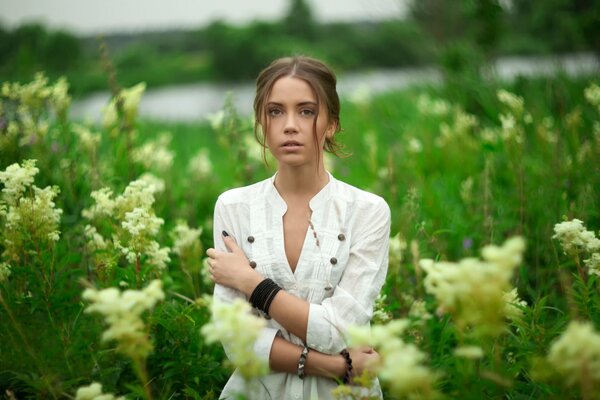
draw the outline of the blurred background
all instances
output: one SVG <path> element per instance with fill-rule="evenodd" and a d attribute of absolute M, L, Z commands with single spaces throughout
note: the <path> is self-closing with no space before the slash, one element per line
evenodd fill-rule
<path fill-rule="evenodd" d="M 71 92 L 79 100 L 72 109 L 75 116 L 98 117 L 99 107 L 108 100 L 107 59 L 113 62 L 118 84 L 127 87 L 144 80 L 149 89 L 141 106 L 142 115 L 166 119 L 195 120 L 222 107 L 225 93 L 230 90 L 236 93 L 236 106 L 249 113 L 253 89 L 252 80 L 272 59 L 288 54 L 304 54 L 326 59 L 340 76 L 340 91 L 344 94 L 360 92 L 361 86 L 377 91 L 452 76 L 470 74 L 479 77 L 497 73 L 502 78 L 511 78 L 519 74 L 540 74 L 556 66 L 572 72 L 597 68 L 596 56 L 600 53 L 600 2 L 592 0 L 488 0 L 466 1 L 434 0 L 350 0 L 346 1 L 274 0 L 251 1 L 225 0 L 217 2 L 178 0 L 167 2 L 155 0 L 140 3 L 133 0 L 111 0 L 100 2 L 84 2 L 73 0 L 8 0 L 0 3 L 0 81 L 30 81 L 36 71 L 44 70 L 51 80 L 66 74 Z M 101 58 L 100 43 L 105 43 L 108 57 Z"/>

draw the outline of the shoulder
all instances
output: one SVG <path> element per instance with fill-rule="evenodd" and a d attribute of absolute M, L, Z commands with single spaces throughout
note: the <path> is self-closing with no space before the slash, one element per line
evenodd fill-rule
<path fill-rule="evenodd" d="M 217 205 L 229 206 L 239 204 L 247 204 L 259 197 L 264 196 L 264 194 L 268 184 L 270 184 L 270 179 L 266 179 L 247 186 L 230 189 L 220 194 L 217 200 Z"/>
<path fill-rule="evenodd" d="M 391 213 L 390 208 L 385 199 L 378 195 L 358 188 L 354 186 L 339 180 L 336 181 L 336 198 L 343 199 L 354 206 L 354 208 L 371 217 L 375 215 L 387 219 L 391 218 Z"/>

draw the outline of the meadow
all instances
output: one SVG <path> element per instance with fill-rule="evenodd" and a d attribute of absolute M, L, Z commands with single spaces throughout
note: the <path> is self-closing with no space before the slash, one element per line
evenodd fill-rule
<path fill-rule="evenodd" d="M 348 157 L 326 159 L 327 167 L 337 178 L 385 197 L 393 217 L 388 277 L 376 309 L 372 332 L 350 331 L 353 342 L 370 341 L 385 357 L 377 369 L 387 399 L 535 399 L 600 398 L 600 167 L 600 89 L 597 77 L 555 77 L 501 82 L 458 76 L 439 87 L 419 87 L 375 96 L 362 92 L 343 100 L 341 136 Z M 210 315 L 211 284 L 204 265 L 204 250 L 212 245 L 212 212 L 217 195 L 229 188 L 254 182 L 274 174 L 273 159 L 266 165 L 254 137 L 252 116 L 240 115 L 228 104 L 204 123 L 182 124 L 138 119 L 136 110 L 145 87 L 142 83 L 116 92 L 99 125 L 69 119 L 68 81 L 50 81 L 40 75 L 28 84 L 3 83 L 0 95 L 0 382 L 1 398 L 97 398 L 101 392 L 132 398 L 159 399 L 216 399 L 233 368 L 213 336 L 219 332 Z M 352 397 L 343 385 L 336 392 L 340 398 Z M 240 356 L 238 367 L 254 366 Z M 368 375 L 355 381 L 369 386 Z M 249 368 L 249 377 L 262 369 Z"/>

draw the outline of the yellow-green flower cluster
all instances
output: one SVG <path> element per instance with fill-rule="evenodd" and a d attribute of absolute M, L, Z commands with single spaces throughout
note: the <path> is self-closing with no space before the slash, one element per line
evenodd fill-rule
<path fill-rule="evenodd" d="M 153 279 L 147 287 L 142 290 L 126 290 L 122 293 L 116 288 L 109 288 L 101 290 L 93 289 L 86 289 L 83 293 L 82 298 L 93 303 L 84 310 L 88 313 L 96 312 L 104 316 L 105 322 L 110 326 L 102 335 L 103 341 L 115 340 L 117 344 L 117 350 L 133 359 L 145 358 L 152 350 L 152 344 L 145 330 L 145 326 L 141 317 L 142 313 L 153 308 L 157 302 L 164 299 L 164 294 L 162 290 L 162 281 Z"/>
<path fill-rule="evenodd" d="M 600 86 L 594 83 L 591 84 L 591 85 L 584 90 L 584 95 L 588 102 L 593 105 L 597 107 L 597 108 L 600 113 Z"/>
<path fill-rule="evenodd" d="M 174 157 L 174 152 L 168 149 L 171 141 L 171 134 L 167 132 L 162 132 L 156 140 L 151 140 L 132 150 L 132 160 L 141 165 L 147 169 L 163 172 L 167 171 L 172 165 Z"/>
<path fill-rule="evenodd" d="M 113 127 L 117 124 L 118 116 L 117 103 L 121 102 L 122 106 L 123 116 L 125 123 L 131 126 L 137 117 L 139 105 L 142 96 L 146 88 L 145 81 L 130 88 L 122 89 L 120 93 L 115 97 L 111 99 L 111 100 L 104 110 L 103 121 L 104 127 L 108 129 Z"/>
<path fill-rule="evenodd" d="M 434 295 L 438 303 L 440 312 L 448 312 L 453 316 L 458 327 L 463 330 L 469 326 L 475 328 L 477 332 L 485 334 L 496 334 L 501 330 L 506 314 L 506 306 L 505 293 L 511 289 L 510 280 L 516 267 L 520 264 L 525 247 L 524 239 L 516 237 L 507 240 L 501 247 L 490 245 L 482 249 L 482 260 L 474 258 L 465 258 L 456 263 L 452 262 L 435 262 L 431 260 L 421 260 L 421 266 L 427 273 L 424 283 L 427 292 Z"/>
<path fill-rule="evenodd" d="M 452 109 L 451 104 L 446 101 L 442 99 L 433 99 L 425 94 L 419 96 L 417 103 L 417 107 L 421 115 L 429 115 L 441 117 L 449 115 Z"/>
<path fill-rule="evenodd" d="M 400 265 L 403 260 L 403 253 L 407 248 L 407 244 L 399 231 L 397 234 L 390 238 L 389 243 L 389 262 L 390 266 L 395 266 L 396 268 Z"/>
<path fill-rule="evenodd" d="M 572 321 L 567 328 L 559 338 L 553 342 L 547 356 L 547 360 L 559 375 L 564 379 L 567 386 L 571 386 L 582 383 L 600 385 L 600 334 L 596 331 L 590 322 Z M 589 383 L 584 381 L 589 379 Z"/>
<path fill-rule="evenodd" d="M 523 124 L 528 124 L 532 122 L 532 118 L 530 114 L 525 112 L 524 103 L 523 98 L 505 90 L 499 90 L 497 93 L 498 100 L 507 107 L 508 112 L 499 115 L 501 123 L 501 128 L 500 135 L 502 139 L 508 142 L 522 143 L 523 141 L 524 131 Z"/>
<path fill-rule="evenodd" d="M 4 82 L 0 92 L 0 98 L 6 99 L 14 104 L 15 111 L 13 115 L 8 115 L 8 124 L 6 134 L 0 141 L 0 148 L 4 147 L 8 142 L 17 138 L 20 146 L 34 143 L 48 133 L 50 122 L 50 117 L 48 110 L 52 110 L 59 119 L 64 121 L 71 101 L 68 91 L 68 84 L 65 78 L 60 78 L 54 85 L 50 85 L 47 77 L 42 73 L 38 73 L 30 83 L 25 84 Z M 0 110 L 0 114 L 4 114 L 7 110 Z"/>
<path fill-rule="evenodd" d="M 188 170 L 193 178 L 200 181 L 205 179 L 209 177 L 212 173 L 213 169 L 211 161 L 208 153 L 208 149 L 202 147 L 190 161 L 188 165 Z"/>
<path fill-rule="evenodd" d="M 238 368 L 239 373 L 247 380 L 264 375 L 268 372 L 268 366 L 253 350 L 254 343 L 265 325 L 265 321 L 251 313 L 251 309 L 249 303 L 243 299 L 237 298 L 231 303 L 224 303 L 214 300 L 211 320 L 200 329 L 208 343 L 222 342 L 231 363 Z"/>
<path fill-rule="evenodd" d="M 72 125 L 72 130 L 75 134 L 79 140 L 79 144 L 83 149 L 91 154 L 95 154 L 101 141 L 101 137 L 100 133 L 96 133 L 92 132 L 89 128 L 83 125 L 77 124 Z"/>
<path fill-rule="evenodd" d="M 513 287 L 513 289 L 504 293 L 504 313 L 507 318 L 513 321 L 519 320 L 522 316 L 523 312 L 522 308 L 527 306 L 527 302 L 522 300 L 519 298 L 517 289 Z"/>
<path fill-rule="evenodd" d="M 391 393 L 400 398 L 409 398 L 416 397 L 424 399 L 434 396 L 433 384 L 438 376 L 424 365 L 426 355 L 414 345 L 403 341 L 400 336 L 410 323 L 406 320 L 395 320 L 385 325 L 350 327 L 348 331 L 350 346 L 354 347 L 362 345 L 373 346 L 382 357 L 381 363 L 372 367 L 378 375 L 388 386 Z"/>
<path fill-rule="evenodd" d="M 373 315 L 371 319 L 371 323 L 383 324 L 389 322 L 392 318 L 391 313 L 386 309 L 386 305 L 387 295 L 380 293 L 376 299 L 374 304 L 373 311 Z"/>
<path fill-rule="evenodd" d="M 201 264 L 202 249 L 202 245 L 199 239 L 203 229 L 198 229 L 190 228 L 186 222 L 182 220 L 178 220 L 175 227 L 171 232 L 171 236 L 173 239 L 173 244 L 172 248 L 173 252 L 179 256 L 182 262 L 182 267 L 188 269 L 199 269 Z"/>
<path fill-rule="evenodd" d="M 170 260 L 168 247 L 161 247 L 154 239 L 165 220 L 156 216 L 152 208 L 154 201 L 154 193 L 160 189 L 158 183 L 153 183 L 152 179 L 148 177 L 133 181 L 128 185 L 123 194 L 113 198 L 112 190 L 105 188 L 92 192 L 91 196 L 96 202 L 90 208 L 83 210 L 82 215 L 90 221 L 101 220 L 105 225 L 106 221 L 110 221 L 113 229 L 112 234 L 112 241 L 107 241 L 97 230 L 89 225 L 85 228 L 86 236 L 88 240 L 88 250 L 93 252 L 99 250 L 108 248 L 103 244 L 110 243 L 111 247 L 120 251 L 130 263 L 137 263 L 143 255 L 147 256 L 147 262 L 160 270 L 164 269 Z"/>
<path fill-rule="evenodd" d="M 9 264 L 5 262 L 0 262 L 0 283 L 5 282 L 3 281 L 7 280 L 11 273 L 11 269 Z"/>
<path fill-rule="evenodd" d="M 471 134 L 478 125 L 479 123 L 475 116 L 466 112 L 461 107 L 455 107 L 454 110 L 452 125 L 445 122 L 441 123 L 440 128 L 440 136 L 436 138 L 435 144 L 440 147 L 443 147 L 450 143 L 458 140 L 462 143 L 473 143 Z"/>
<path fill-rule="evenodd" d="M 124 396 L 116 397 L 114 395 L 105 393 L 102 392 L 102 384 L 95 382 L 87 386 L 81 387 L 77 390 L 75 400 L 123 400 L 127 399 Z"/>
<path fill-rule="evenodd" d="M 1 240 L 5 249 L 3 255 L 9 259 L 16 261 L 26 252 L 25 248 L 29 244 L 33 244 L 37 249 L 41 247 L 58 241 L 60 236 L 59 227 L 62 210 L 55 207 L 54 199 L 59 192 L 59 187 L 48 187 L 41 189 L 33 185 L 34 177 L 39 171 L 35 166 L 35 160 L 26 160 L 20 165 L 16 163 L 9 166 L 4 171 L 0 171 L 0 180 L 4 185 L 0 202 L 0 225 L 2 229 L 0 233 Z"/>
<path fill-rule="evenodd" d="M 589 258 L 585 259 L 584 262 L 587 267 L 590 274 L 600 275 L 600 240 L 593 231 L 588 231 L 581 220 L 577 219 L 563 222 L 555 225 L 554 229 L 555 235 L 552 237 L 559 240 L 565 254 L 574 257 L 578 257 L 579 255 L 588 254 Z"/>
<path fill-rule="evenodd" d="M 53 110 L 58 119 L 65 120 L 71 100 L 68 94 L 68 84 L 65 78 L 61 78 L 53 85 L 48 85 L 48 78 L 42 73 L 38 73 L 32 82 L 22 85 L 16 82 L 5 82 L 0 92 L 0 98 L 5 98 L 15 106 L 13 107 L 5 107 L 0 112 L 3 114 L 14 108 L 14 114 L 8 114 L 8 124 L 6 132 L 0 140 L 0 149 L 5 147 L 9 143 L 18 138 L 18 143 L 22 146 L 34 143 L 48 134 L 51 118 L 48 109 Z"/>

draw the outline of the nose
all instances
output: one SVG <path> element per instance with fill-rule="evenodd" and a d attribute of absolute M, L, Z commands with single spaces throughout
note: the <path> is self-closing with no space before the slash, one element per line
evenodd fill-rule
<path fill-rule="evenodd" d="M 289 134 L 291 134 L 298 133 L 299 129 L 298 126 L 298 122 L 296 116 L 292 113 L 288 113 L 285 122 L 284 133 Z"/>

